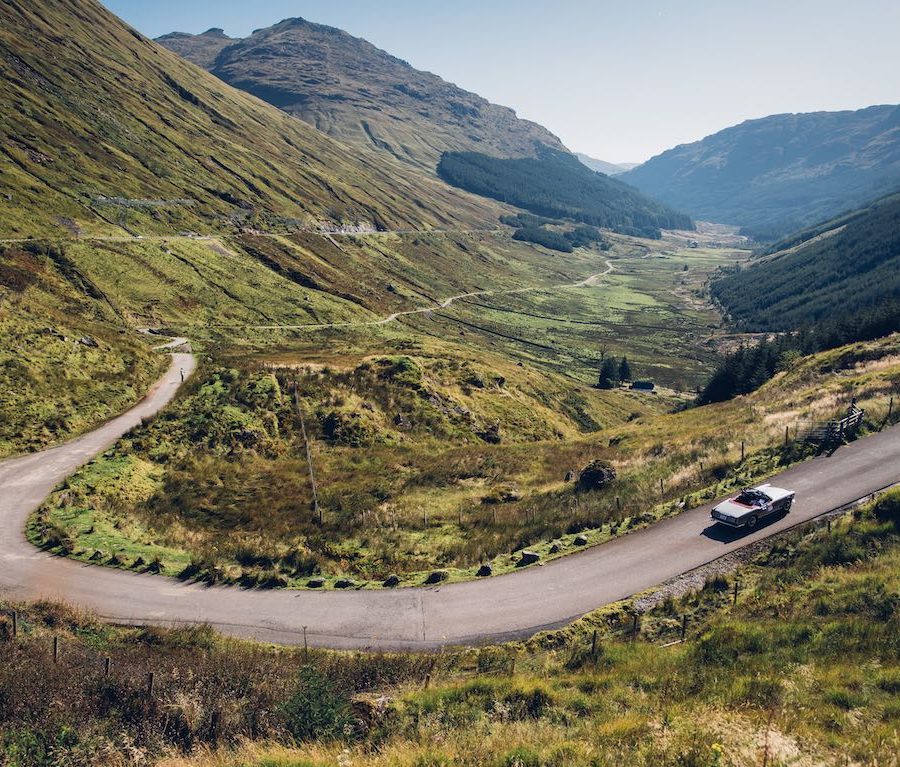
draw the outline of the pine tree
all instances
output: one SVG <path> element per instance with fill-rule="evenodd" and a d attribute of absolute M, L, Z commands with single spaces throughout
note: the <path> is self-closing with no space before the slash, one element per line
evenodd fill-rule
<path fill-rule="evenodd" d="M 619 382 L 618 371 L 618 367 L 615 360 L 611 357 L 607 357 L 602 362 L 598 384 L 598 388 L 605 389 L 615 389 Z"/>
<path fill-rule="evenodd" d="M 633 380 L 630 366 L 627 359 L 624 355 L 618 369 L 618 379 L 623 382 L 628 382 Z"/>

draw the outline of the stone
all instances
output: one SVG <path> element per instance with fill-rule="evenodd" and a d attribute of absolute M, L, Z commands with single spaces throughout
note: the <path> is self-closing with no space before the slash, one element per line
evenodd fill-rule
<path fill-rule="evenodd" d="M 337 589 L 344 589 L 355 588 L 356 584 L 353 580 L 347 579 L 340 579 L 335 582 L 334 587 Z"/>
<path fill-rule="evenodd" d="M 574 481 L 575 477 L 575 475 L 573 471 L 568 471 L 565 476 L 565 480 L 564 481 L 568 483 Z"/>
<path fill-rule="evenodd" d="M 386 588 L 394 588 L 398 586 L 400 582 L 400 579 L 396 574 L 389 575 L 384 581 L 382 585 Z"/>
<path fill-rule="evenodd" d="M 616 480 L 616 471 L 611 465 L 603 461 L 596 460 L 592 462 L 580 472 L 578 483 L 578 490 L 585 491 L 601 490 Z"/>
<path fill-rule="evenodd" d="M 559 553 L 562 549 L 561 545 L 559 543 L 555 543 L 553 544 L 552 544 L 549 550 L 550 555 L 551 554 L 555 554 Z"/>
<path fill-rule="evenodd" d="M 78 342 L 82 345 L 89 348 L 98 348 L 99 345 L 95 339 L 88 335 L 85 335 L 80 338 Z"/>
<path fill-rule="evenodd" d="M 488 577 L 493 574 L 493 570 L 491 564 L 482 564 L 476 573 L 477 577 Z"/>
<path fill-rule="evenodd" d="M 428 585 L 433 585 L 445 581 L 449 576 L 448 572 L 441 570 L 431 572 L 424 582 Z"/>
<path fill-rule="evenodd" d="M 531 551 L 523 551 L 517 564 L 519 566 L 526 566 L 540 562 L 540 556 L 538 553 Z"/>
<path fill-rule="evenodd" d="M 575 546 L 586 546 L 588 543 L 588 538 L 584 535 L 580 534 L 575 537 L 574 542 Z"/>
<path fill-rule="evenodd" d="M 307 583 L 307 587 L 313 589 L 319 589 L 325 586 L 325 578 L 311 578 Z"/>

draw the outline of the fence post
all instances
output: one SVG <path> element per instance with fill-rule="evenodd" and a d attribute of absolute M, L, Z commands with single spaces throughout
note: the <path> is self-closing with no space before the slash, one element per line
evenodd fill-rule
<path fill-rule="evenodd" d="M 592 658 L 596 656 L 598 636 L 598 631 L 595 629 L 593 632 L 591 647 L 591 652 Z"/>
<path fill-rule="evenodd" d="M 636 612 L 633 617 L 632 634 L 632 640 L 636 639 L 638 631 L 638 615 Z"/>
<path fill-rule="evenodd" d="M 733 605 L 737 605 L 739 587 L 739 583 L 736 578 L 734 585 L 733 598 Z"/>
<path fill-rule="evenodd" d="M 305 624 L 303 627 L 304 653 L 304 661 L 308 663 L 308 655 L 309 651 L 307 635 L 307 627 Z"/>
<path fill-rule="evenodd" d="M 152 698 L 154 693 L 155 681 L 155 673 L 151 671 L 148 675 L 147 684 L 147 694 L 148 698 Z"/>
<path fill-rule="evenodd" d="M 892 396 L 889 403 L 889 408 L 887 417 L 888 421 L 891 418 L 893 410 L 894 401 L 894 397 Z"/>
<path fill-rule="evenodd" d="M 785 446 L 787 446 L 789 442 L 789 426 L 785 426 L 785 437 L 784 442 Z"/>
<path fill-rule="evenodd" d="M 659 481 L 660 491 L 660 495 L 664 495 L 664 482 L 662 477 L 660 477 Z"/>
<path fill-rule="evenodd" d="M 681 634 L 680 638 L 683 643 L 686 637 L 686 633 L 688 617 L 686 613 L 682 617 Z"/>
<path fill-rule="evenodd" d="M 60 651 L 60 641 L 58 636 L 54 636 L 53 643 L 53 655 L 54 663 L 58 663 L 59 659 Z"/>
<path fill-rule="evenodd" d="M 110 676 L 111 670 L 111 659 L 108 655 L 104 661 L 104 677 L 107 678 Z"/>
<path fill-rule="evenodd" d="M 18 615 L 17 611 L 12 611 L 12 636 L 15 640 L 18 634 Z"/>
<path fill-rule="evenodd" d="M 742 439 L 741 444 L 741 463 L 744 463 L 745 459 L 745 443 Z"/>
<path fill-rule="evenodd" d="M 619 496 L 616 496 L 616 502 L 617 512 L 621 512 L 622 508 L 621 499 Z"/>

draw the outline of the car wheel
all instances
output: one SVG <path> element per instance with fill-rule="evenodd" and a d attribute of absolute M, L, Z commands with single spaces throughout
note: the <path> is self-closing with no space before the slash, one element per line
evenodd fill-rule
<path fill-rule="evenodd" d="M 785 513 L 786 513 L 790 511 L 793 503 L 793 498 L 789 498 L 784 505 L 783 509 Z"/>
<path fill-rule="evenodd" d="M 752 529 L 756 527 L 757 523 L 757 518 L 756 516 L 752 516 L 748 518 L 746 525 L 749 529 Z"/>

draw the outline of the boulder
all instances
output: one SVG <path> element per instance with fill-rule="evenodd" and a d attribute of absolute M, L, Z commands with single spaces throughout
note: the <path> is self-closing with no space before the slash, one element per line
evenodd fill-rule
<path fill-rule="evenodd" d="M 99 345 L 95 339 L 88 335 L 85 335 L 80 338 L 78 342 L 82 345 L 89 348 L 98 348 Z"/>
<path fill-rule="evenodd" d="M 308 588 L 315 589 L 319 589 L 325 586 L 325 578 L 312 578 L 306 584 Z"/>
<path fill-rule="evenodd" d="M 559 553 L 562 549 L 561 545 L 558 543 L 553 543 L 550 548 L 549 551 L 550 554 L 555 554 Z"/>
<path fill-rule="evenodd" d="M 346 589 L 355 588 L 357 584 L 353 580 L 349 579 L 340 579 L 335 582 L 334 587 L 337 589 Z"/>
<path fill-rule="evenodd" d="M 441 582 L 446 580 L 449 576 L 448 572 L 441 570 L 431 572 L 424 582 L 428 585 L 433 585 Z"/>
<path fill-rule="evenodd" d="M 540 556 L 538 553 L 531 551 L 523 551 L 517 564 L 519 566 L 526 566 L 540 562 Z"/>
<path fill-rule="evenodd" d="M 575 477 L 575 473 L 571 470 L 566 473 L 564 481 L 568 483 L 574 481 Z"/>
<path fill-rule="evenodd" d="M 383 585 L 386 588 L 394 588 L 398 586 L 400 582 L 400 578 L 395 574 L 391 574 L 384 580 Z"/>
<path fill-rule="evenodd" d="M 476 573 L 477 577 L 488 577 L 493 574 L 493 570 L 491 564 L 482 564 Z"/>
<path fill-rule="evenodd" d="M 578 489 L 581 491 L 587 491 L 600 490 L 606 487 L 616 479 L 616 471 L 611 465 L 603 461 L 598 460 L 591 463 L 580 472 L 578 483 Z"/>
<path fill-rule="evenodd" d="M 586 546 L 588 543 L 588 539 L 584 534 L 580 534 L 575 537 L 574 541 L 574 545 L 579 546 Z"/>

